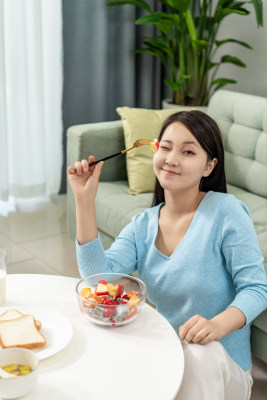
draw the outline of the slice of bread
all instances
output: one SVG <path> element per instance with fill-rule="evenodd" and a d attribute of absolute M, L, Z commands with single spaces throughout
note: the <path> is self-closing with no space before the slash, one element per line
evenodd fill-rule
<path fill-rule="evenodd" d="M 2 348 L 17 347 L 21 347 L 31 349 L 43 348 L 46 344 L 46 340 L 42 334 L 38 330 L 35 323 L 34 317 L 31 315 L 23 315 L 21 317 L 9 320 L 4 320 L 0 321 L 0 344 Z"/>
<path fill-rule="evenodd" d="M 15 309 L 9 309 L 4 312 L 5 313 L 0 314 L 0 321 L 5 320 L 15 319 L 19 317 L 23 316 L 23 313 Z"/>
<path fill-rule="evenodd" d="M 6 320 L 10 320 L 18 318 L 24 315 L 24 314 L 19 311 L 15 309 L 8 309 L 8 310 L 1 314 L 0 315 L 0 321 Z M 35 320 L 36 325 L 38 330 L 40 330 L 42 325 L 41 321 Z"/>

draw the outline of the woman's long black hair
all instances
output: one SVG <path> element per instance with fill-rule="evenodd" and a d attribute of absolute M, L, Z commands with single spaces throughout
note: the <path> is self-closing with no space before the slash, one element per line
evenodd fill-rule
<path fill-rule="evenodd" d="M 191 111 L 183 111 L 172 114 L 165 120 L 161 129 L 158 139 L 160 141 L 167 127 L 176 122 L 182 123 L 191 133 L 196 139 L 204 150 L 207 152 L 209 161 L 215 158 L 219 159 L 211 174 L 207 177 L 202 177 L 199 187 L 200 191 L 206 192 L 211 191 L 227 193 L 226 185 L 226 181 L 224 165 L 224 150 L 222 136 L 217 123 L 205 113 L 198 110 L 193 110 Z M 152 206 L 155 206 L 165 201 L 164 191 L 156 176 Z"/>

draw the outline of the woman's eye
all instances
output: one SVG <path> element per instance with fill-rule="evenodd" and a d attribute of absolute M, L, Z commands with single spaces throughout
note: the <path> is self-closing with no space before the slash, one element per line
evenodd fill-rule
<path fill-rule="evenodd" d="M 161 149 L 165 150 L 169 150 L 169 148 L 164 146 L 160 146 Z"/>
<path fill-rule="evenodd" d="M 196 154 L 192 151 L 188 150 L 183 152 L 186 154 L 192 155 Z"/>

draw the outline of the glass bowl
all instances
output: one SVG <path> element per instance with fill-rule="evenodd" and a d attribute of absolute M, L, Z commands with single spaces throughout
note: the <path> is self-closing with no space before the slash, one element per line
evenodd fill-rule
<path fill-rule="evenodd" d="M 147 290 L 145 283 L 141 280 L 130 275 L 115 273 L 102 273 L 89 276 L 79 281 L 76 287 L 77 298 L 81 313 L 89 320 L 96 324 L 104 326 L 118 326 L 125 325 L 134 321 L 139 315 L 142 310 L 145 303 Z"/>

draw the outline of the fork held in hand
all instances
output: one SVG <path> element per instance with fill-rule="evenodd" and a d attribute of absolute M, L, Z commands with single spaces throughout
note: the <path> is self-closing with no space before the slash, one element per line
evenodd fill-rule
<path fill-rule="evenodd" d="M 150 145 L 151 148 L 154 152 L 157 151 L 158 147 L 158 140 L 156 139 L 152 140 L 144 139 L 139 139 L 134 142 L 132 147 L 129 148 L 113 154 L 109 156 L 103 158 L 99 160 L 97 160 L 91 163 L 89 163 L 89 166 L 92 166 L 100 162 L 100 161 L 104 161 L 119 155 L 123 154 L 132 149 L 138 147 L 145 145 Z M 154 147 L 152 149 L 152 145 L 154 145 L 156 146 L 156 150 Z"/>

